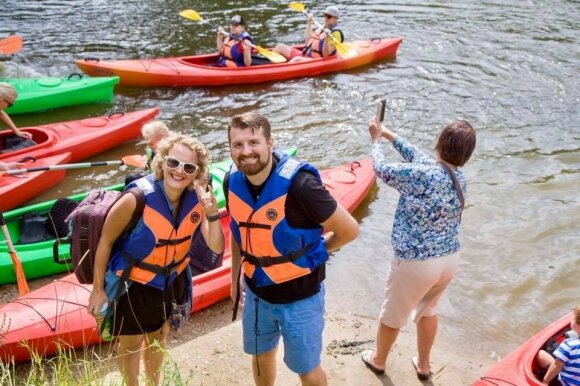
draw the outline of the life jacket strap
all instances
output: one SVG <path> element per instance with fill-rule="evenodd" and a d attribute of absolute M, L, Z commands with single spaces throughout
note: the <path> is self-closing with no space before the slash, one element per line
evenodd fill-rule
<path fill-rule="evenodd" d="M 191 235 L 178 239 L 159 239 L 159 242 L 155 244 L 155 247 L 169 246 L 173 246 L 178 245 L 191 239 Z"/>
<path fill-rule="evenodd" d="M 121 279 L 128 279 L 130 272 L 131 268 L 134 267 L 140 268 L 149 271 L 158 275 L 162 275 L 167 277 L 176 271 L 176 268 L 181 265 L 183 261 L 187 258 L 187 256 L 182 259 L 165 266 L 160 266 L 144 262 L 144 261 L 137 260 L 131 256 L 121 251 L 121 255 L 127 263 L 127 267 L 122 271 Z"/>
<path fill-rule="evenodd" d="M 286 255 L 273 257 L 269 256 L 265 256 L 257 257 L 248 253 L 245 251 L 241 251 L 241 255 L 243 256 L 245 262 L 247 262 L 255 266 L 262 267 L 262 268 L 285 263 L 292 262 L 303 256 L 306 252 L 312 248 L 316 244 L 315 242 L 307 245 L 298 250 Z"/>
<path fill-rule="evenodd" d="M 238 227 L 252 228 L 263 229 L 271 229 L 271 226 L 267 224 L 254 223 L 248 222 L 240 222 L 238 225 Z"/>

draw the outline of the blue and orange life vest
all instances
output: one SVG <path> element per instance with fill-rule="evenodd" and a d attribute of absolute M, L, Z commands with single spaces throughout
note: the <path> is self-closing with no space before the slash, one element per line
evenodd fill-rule
<path fill-rule="evenodd" d="M 220 55 L 221 55 L 218 63 L 220 66 L 233 67 L 241 67 L 245 66 L 244 62 L 243 45 L 241 41 L 244 40 L 248 40 L 253 44 L 252 36 L 246 31 L 244 31 L 239 34 L 235 36 L 236 39 L 231 38 L 230 36 L 226 36 Z"/>
<path fill-rule="evenodd" d="M 308 43 L 304 48 L 303 56 L 314 58 L 318 58 L 323 57 L 323 48 L 325 39 L 327 36 L 326 32 L 320 30 L 316 30 L 312 35 L 311 39 Z M 336 24 L 330 28 L 329 28 L 331 32 L 339 31 L 341 37 L 340 39 L 341 43 L 344 39 L 344 36 L 342 32 Z M 334 50 L 329 56 L 335 54 L 336 50 Z"/>
<path fill-rule="evenodd" d="M 320 180 L 320 175 L 313 166 L 288 157 L 286 154 L 276 153 L 280 160 L 275 169 L 265 182 L 258 199 L 254 200 L 248 188 L 244 175 L 233 166 L 230 172 L 228 202 L 231 218 L 230 226 L 232 235 L 238 244 L 243 261 L 242 268 L 246 277 L 250 278 L 257 287 L 279 284 L 309 274 L 316 268 L 328 260 L 328 254 L 322 238 L 323 227 L 311 229 L 294 228 L 289 225 L 285 216 L 285 203 L 292 180 L 300 170 L 310 171 Z"/>
<path fill-rule="evenodd" d="M 145 196 L 145 204 L 142 217 L 130 234 L 117 245 L 109 261 L 108 270 L 115 273 L 117 277 L 123 277 L 124 272 L 128 280 L 151 286 L 158 289 L 163 290 L 188 266 L 190 245 L 192 237 L 202 221 L 202 207 L 197 198 L 195 191 L 186 190 L 182 195 L 176 220 L 174 220 L 169 204 L 162 188 L 162 182 L 154 180 L 154 176 L 150 175 L 134 181 L 125 188 L 138 187 L 143 191 Z M 129 267 L 129 272 L 124 269 Z"/>

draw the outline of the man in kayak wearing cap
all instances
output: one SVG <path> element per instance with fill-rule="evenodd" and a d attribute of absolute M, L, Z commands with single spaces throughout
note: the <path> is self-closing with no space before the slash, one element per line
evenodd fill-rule
<path fill-rule="evenodd" d="M 220 55 L 218 66 L 235 67 L 251 66 L 252 62 L 252 47 L 243 43 L 246 41 L 253 43 L 252 37 L 245 29 L 246 25 L 245 20 L 239 15 L 234 15 L 230 21 L 230 34 L 226 34 L 220 26 L 220 28 L 217 33 L 217 48 Z M 225 34 L 225 38 L 222 36 Z"/>
<path fill-rule="evenodd" d="M 328 36 L 330 33 L 339 42 L 344 42 L 344 33 L 338 28 L 337 24 L 339 17 L 339 11 L 337 7 L 333 6 L 328 6 L 324 12 L 324 29 L 319 29 L 313 32 L 312 28 L 313 18 L 311 14 L 307 18 L 307 26 L 305 34 L 305 47 L 301 50 L 297 49 L 282 43 L 278 43 L 272 51 L 282 54 L 289 60 L 293 62 L 309 59 L 332 56 L 336 54 L 336 50 L 333 43 L 333 39 Z"/>

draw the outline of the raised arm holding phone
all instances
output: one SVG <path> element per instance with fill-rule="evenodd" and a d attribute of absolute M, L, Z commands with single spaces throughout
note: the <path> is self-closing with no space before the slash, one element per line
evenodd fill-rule
<path fill-rule="evenodd" d="M 377 176 L 400 193 L 399 201 L 394 220 L 391 241 L 394 253 L 386 283 L 385 298 L 379 315 L 376 348 L 362 352 L 362 359 L 366 366 L 377 374 L 384 374 L 388 355 L 401 329 L 406 323 L 410 314 L 417 325 L 417 336 L 418 354 L 411 359 L 418 378 L 423 381 L 430 378 L 430 353 L 437 331 L 437 304 L 458 268 L 460 257 L 460 248 L 458 234 L 466 188 L 465 177 L 460 169 L 469 159 L 475 147 L 476 137 L 474 129 L 465 121 L 457 121 L 445 126 L 437 140 L 433 159 L 398 135 L 381 125 L 385 103 L 380 101 L 377 115 L 370 120 L 368 128 L 371 137 L 373 165 Z M 387 162 L 381 143 L 381 138 L 385 138 L 402 157 L 404 162 Z"/>

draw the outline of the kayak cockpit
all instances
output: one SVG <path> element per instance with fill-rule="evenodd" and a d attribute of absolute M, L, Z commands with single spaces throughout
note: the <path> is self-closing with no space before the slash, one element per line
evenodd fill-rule
<path fill-rule="evenodd" d="M 17 136 L 11 131 L 8 130 L 0 132 L 0 158 L 6 157 L 22 153 L 26 151 L 39 148 L 49 141 L 49 136 L 46 132 L 32 128 L 28 129 L 22 130 L 32 134 L 32 138 L 30 139 Z"/>

